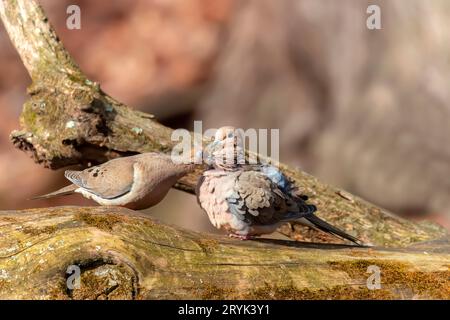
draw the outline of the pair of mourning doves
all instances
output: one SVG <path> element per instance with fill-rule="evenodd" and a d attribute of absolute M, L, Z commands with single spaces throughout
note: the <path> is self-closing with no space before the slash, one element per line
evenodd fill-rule
<path fill-rule="evenodd" d="M 146 153 L 133 156 L 114 159 L 100 165 L 89 168 L 82 171 L 73 171 L 69 170 L 65 172 L 65 177 L 73 183 L 57 191 L 41 196 L 33 198 L 40 199 L 76 193 L 80 193 L 86 198 L 91 199 L 102 205 L 122 206 L 138 210 L 147 208 L 155 205 L 161 201 L 170 189 L 181 177 L 194 170 L 194 165 L 173 162 L 170 155 L 155 153 Z"/>
<path fill-rule="evenodd" d="M 226 231 L 230 236 L 245 239 L 274 232 L 281 225 L 286 222 L 295 221 L 354 242 L 359 245 L 359 240 L 329 224 L 315 215 L 316 207 L 306 203 L 307 197 L 295 194 L 295 185 L 277 168 L 269 165 L 246 165 L 242 163 L 243 157 L 242 139 L 233 127 L 223 127 L 216 132 L 215 139 L 207 148 L 207 161 L 212 168 L 204 172 L 198 183 L 196 191 L 199 204 L 208 215 L 211 222 L 215 227 Z"/>

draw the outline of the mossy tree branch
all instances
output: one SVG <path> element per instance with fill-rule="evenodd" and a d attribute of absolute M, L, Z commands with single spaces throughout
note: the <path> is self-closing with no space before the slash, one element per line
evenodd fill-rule
<path fill-rule="evenodd" d="M 158 123 L 153 116 L 132 109 L 117 101 L 102 91 L 97 83 L 91 81 L 83 74 L 65 49 L 50 25 L 45 14 L 34 0 L 0 0 L 0 16 L 9 35 L 32 79 L 32 83 L 28 90 L 30 97 L 24 106 L 21 118 L 21 130 L 11 133 L 11 140 L 17 148 L 29 152 L 36 162 L 53 169 L 75 164 L 98 163 L 119 156 L 152 151 L 169 152 L 175 143 L 171 139 L 172 130 Z M 302 192 L 310 197 L 311 202 L 318 206 L 318 215 L 364 241 L 375 245 L 392 246 L 405 246 L 421 241 L 436 239 L 447 236 L 447 232 L 438 226 L 430 223 L 411 223 L 395 216 L 342 190 L 326 185 L 308 174 L 281 164 L 281 169 L 294 180 Z M 297 224 L 281 228 L 284 234 L 296 239 L 322 241 L 321 234 L 304 229 Z M 188 192 L 193 192 L 200 170 L 180 180 L 176 187 Z"/>
<path fill-rule="evenodd" d="M 414 299 L 427 298 L 450 299 L 449 242 L 423 244 L 407 249 L 358 248 L 342 245 L 316 244 L 275 240 L 241 241 L 199 234 L 160 224 L 131 210 L 109 207 L 59 207 L 0 213 L 0 299 L 174 299 L 348 299 Z M 367 268 L 371 265 L 379 266 L 381 273 L 381 289 L 369 290 L 367 286 Z M 66 272 L 71 265 L 80 266 L 81 282 L 79 288 L 68 290 Z"/>

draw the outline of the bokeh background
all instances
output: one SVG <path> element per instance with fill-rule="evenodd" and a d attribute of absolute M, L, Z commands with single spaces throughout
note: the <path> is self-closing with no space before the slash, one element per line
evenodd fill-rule
<path fill-rule="evenodd" d="M 193 120 L 202 120 L 204 128 L 232 125 L 243 128 L 280 128 L 280 160 L 302 169 L 409 219 L 430 219 L 450 228 L 450 0 L 394 0 L 379 1 L 349 0 L 77 0 L 41 0 L 44 9 L 66 47 L 89 78 L 101 84 L 103 90 L 124 103 L 153 114 L 165 125 L 193 129 Z M 52 171 L 38 166 L 26 154 L 14 149 L 9 140 L 9 132 L 19 127 L 19 117 L 30 80 L 2 25 L 0 26 L 0 209 L 14 209 L 71 204 L 84 205 L 86 201 L 76 196 L 37 202 L 26 200 L 33 196 L 51 191 L 66 184 L 61 171 Z M 163 202 L 147 212 L 161 220 L 199 231 L 213 231 L 193 196 L 173 190 Z M 81 7 L 81 30 L 66 29 L 66 9 L 71 3 Z M 367 8 L 372 3 L 381 7 L 382 30 L 367 30 Z"/>

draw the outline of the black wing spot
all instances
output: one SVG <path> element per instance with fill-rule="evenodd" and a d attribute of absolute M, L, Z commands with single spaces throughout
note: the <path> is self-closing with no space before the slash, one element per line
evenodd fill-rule
<path fill-rule="evenodd" d="M 93 175 L 93 177 L 97 177 L 98 176 L 98 172 L 95 172 Z"/>

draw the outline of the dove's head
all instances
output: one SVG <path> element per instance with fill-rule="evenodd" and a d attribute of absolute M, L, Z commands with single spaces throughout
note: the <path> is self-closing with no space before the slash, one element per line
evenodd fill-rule
<path fill-rule="evenodd" d="M 245 163 L 244 148 L 244 139 L 242 130 L 229 126 L 218 128 L 215 134 L 214 141 L 206 147 L 206 160 L 207 164 L 223 169 L 233 170 L 241 164 Z"/>

